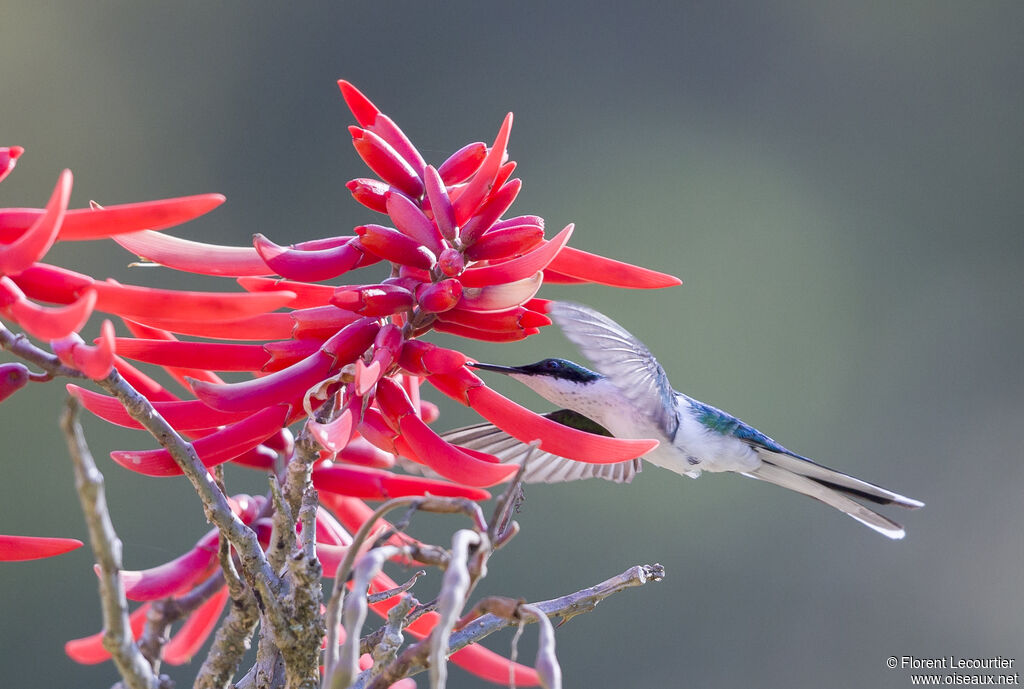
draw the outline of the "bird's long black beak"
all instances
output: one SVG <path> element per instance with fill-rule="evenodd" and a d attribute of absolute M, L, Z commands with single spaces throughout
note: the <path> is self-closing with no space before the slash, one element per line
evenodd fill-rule
<path fill-rule="evenodd" d="M 490 364 L 479 362 L 469 363 L 467 365 L 472 368 L 496 372 L 508 375 L 508 374 L 519 373 L 523 371 L 518 367 L 513 367 Z"/>

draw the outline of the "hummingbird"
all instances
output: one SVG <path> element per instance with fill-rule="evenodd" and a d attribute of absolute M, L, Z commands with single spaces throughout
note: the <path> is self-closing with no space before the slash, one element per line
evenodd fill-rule
<path fill-rule="evenodd" d="M 674 390 L 663 368 L 643 343 L 610 318 L 584 305 L 553 301 L 547 314 L 592 363 L 596 371 L 565 359 L 549 358 L 524 366 L 504 366 L 479 362 L 470 364 L 473 368 L 504 374 L 524 384 L 544 398 L 562 408 L 545 415 L 564 425 L 602 435 L 631 439 L 652 438 L 661 441 L 657 447 L 641 457 L 613 464 L 593 464 L 560 457 L 523 443 L 490 424 L 484 423 L 451 431 L 441 436 L 450 443 L 492 454 L 504 462 L 521 464 L 528 459 L 523 481 L 530 483 L 549 483 L 596 478 L 627 484 L 642 468 L 642 460 L 695 479 L 703 472 L 732 472 L 787 488 L 825 503 L 891 539 L 904 538 L 903 527 L 856 500 L 914 509 L 922 507 L 924 503 L 824 466 L 791 451 L 757 429 L 726 412 Z"/>

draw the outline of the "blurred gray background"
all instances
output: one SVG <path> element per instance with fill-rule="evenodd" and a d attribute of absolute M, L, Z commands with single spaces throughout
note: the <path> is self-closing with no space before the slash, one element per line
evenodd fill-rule
<path fill-rule="evenodd" d="M 275 3 L 7 2 L 0 9 L 0 141 L 29 149 L 0 192 L 0 206 L 41 206 L 63 166 L 75 171 L 74 205 L 126 202 L 217 190 L 230 199 L 222 208 L 174 233 L 224 244 L 246 244 L 254 231 L 284 243 L 346 232 L 374 215 L 350 199 L 343 183 L 366 172 L 350 145 L 336 78 L 351 79 L 399 123 L 435 165 L 467 141 L 491 140 L 506 111 L 516 112 L 510 151 L 525 185 L 515 210 L 543 215 L 553 231 L 575 221 L 574 246 L 680 275 L 683 287 L 659 292 L 554 287 L 541 294 L 594 304 L 648 342 L 680 390 L 739 415 L 798 452 L 929 503 L 921 512 L 899 514 L 910 535 L 896 544 L 813 501 L 738 477 L 706 476 L 697 483 L 650 467 L 629 487 L 596 482 L 531 488 L 520 518 L 524 532 L 496 557 L 482 591 L 541 600 L 577 590 L 639 563 L 663 562 L 666 581 L 618 595 L 558 630 L 558 649 L 568 687 L 907 687 L 910 673 L 884 667 L 890 655 L 1024 657 L 1021 422 L 1024 406 L 1021 352 L 1024 182 L 1024 6 L 1017 2 L 735 3 L 308 3 L 290 11 Z M 63 642 L 100 629 L 90 554 L 81 549 L 59 559 L 0 566 L 0 662 L 6 687 L 103 687 L 116 679 L 111 665 L 78 668 L 63 655 Z M 3 404 L 0 532 L 85 537 L 63 443 L 56 431 L 61 385 L 32 385 Z M 176 557 L 205 531 L 197 500 L 184 481 L 148 479 L 119 470 L 105 457 L 112 448 L 150 447 L 144 437 L 85 420 L 132 569 Z M 56 246 L 49 259 L 99 277 L 191 287 L 206 283 L 166 271 L 131 274 L 128 255 L 110 242 Z M 517 345 L 465 344 L 465 351 L 484 360 L 515 364 L 576 352 L 552 329 Z M 416 533 L 441 540 L 460 524 L 453 519 L 416 522 Z M 263 491 L 263 478 L 236 469 L 228 477 L 237 490 Z M 445 404 L 441 428 L 469 423 L 473 415 Z M 500 387 L 536 409 L 548 408 L 527 390 Z M 459 670 L 452 687 L 484 685 Z M 195 669 L 170 670 L 184 687 Z M 488 644 L 507 653 L 508 635 Z"/>

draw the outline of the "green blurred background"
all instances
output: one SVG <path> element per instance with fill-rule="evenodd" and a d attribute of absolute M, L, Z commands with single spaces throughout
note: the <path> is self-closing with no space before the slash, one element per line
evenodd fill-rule
<path fill-rule="evenodd" d="M 469 140 L 491 140 L 506 110 L 516 114 L 510 151 L 525 185 L 515 210 L 543 215 L 552 230 L 576 222 L 575 246 L 679 275 L 684 287 L 652 293 L 596 287 L 545 289 L 542 296 L 580 300 L 604 310 L 647 342 L 681 391 L 734 412 L 797 451 L 928 502 L 920 512 L 900 514 L 910 535 L 894 544 L 819 504 L 740 477 L 707 476 L 696 483 L 651 467 L 629 487 L 592 482 L 529 488 L 520 536 L 494 559 L 483 591 L 540 600 L 583 588 L 641 562 L 663 562 L 667 580 L 617 596 L 558 630 L 558 648 L 568 687 L 906 687 L 910 673 L 884 667 L 890 655 L 1024 657 L 1021 424 L 1024 408 L 1021 350 L 1024 182 L 1024 7 L 1018 2 L 702 3 L 307 3 L 289 11 L 276 3 L 5 2 L 0 12 L 0 141 L 29 149 L 0 192 L 1 206 L 42 206 L 63 166 L 76 173 L 73 205 L 125 202 L 218 190 L 230 199 L 220 210 L 174 233 L 218 243 L 245 245 L 256 231 L 283 243 L 346 232 L 374 215 L 351 200 L 343 183 L 364 173 L 345 132 L 351 121 L 333 82 L 341 76 L 357 84 L 401 125 L 435 165 Z M 83 549 L 59 559 L 0 567 L 0 664 L 5 687 L 103 687 L 116 679 L 111 666 L 77 667 L 63 655 L 62 644 L 101 626 L 90 554 Z M 0 532 L 85 537 L 67 458 L 55 425 L 62 392 L 57 384 L 31 386 L 3 404 Z M 184 482 L 130 476 L 105 458 L 110 449 L 149 446 L 144 437 L 86 419 L 130 568 L 148 567 L 178 555 L 205 530 L 196 499 Z M 186 287 L 210 284 L 168 271 L 129 271 L 129 256 L 110 242 L 57 246 L 50 259 L 95 276 Z M 552 329 L 522 345 L 465 344 L 480 359 L 512 364 L 576 352 Z M 460 523 L 452 519 L 417 522 L 418 533 L 441 540 Z M 237 490 L 263 491 L 263 478 L 235 470 L 228 477 Z M 441 428 L 469 423 L 472 415 L 445 404 Z M 507 384 L 502 389 L 540 410 L 547 403 Z M 483 685 L 459 670 L 452 687 Z M 170 670 L 184 687 L 194 670 Z M 508 635 L 489 645 L 508 651 Z"/>

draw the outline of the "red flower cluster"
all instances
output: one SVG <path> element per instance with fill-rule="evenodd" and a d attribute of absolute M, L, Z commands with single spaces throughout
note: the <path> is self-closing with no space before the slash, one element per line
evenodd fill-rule
<path fill-rule="evenodd" d="M 418 339 L 431 329 L 477 340 L 505 342 L 523 339 L 549 323 L 546 301 L 534 297 L 542 283 L 593 283 L 649 289 L 677 285 L 677 278 L 570 248 L 572 225 L 546 240 L 543 220 L 534 214 L 505 217 L 522 186 L 506 153 L 513 115 L 506 116 L 492 145 L 469 143 L 435 168 L 427 163 L 400 128 L 350 83 L 340 81 L 341 92 L 359 125 L 350 128 L 355 151 L 378 177 L 353 180 L 347 185 L 356 201 L 387 216 L 387 224 L 358 225 L 352 235 L 328 237 L 285 247 L 257 234 L 251 247 L 218 246 L 174 238 L 158 231 L 206 213 L 224 200 L 213 194 L 111 207 L 68 210 L 72 173 L 63 172 L 45 209 L 0 209 L 0 316 L 50 344 L 62 362 L 98 380 L 116 368 L 194 448 L 205 467 L 231 462 L 268 471 L 295 451 L 289 426 L 300 421 L 322 448 L 312 478 L 321 495 L 318 553 L 330 575 L 370 509 L 361 501 L 422 494 L 488 498 L 485 488 L 507 480 L 517 470 L 486 454 L 448 444 L 430 426 L 437 408 L 419 397 L 424 380 L 523 442 L 539 440 L 541 449 L 586 462 L 618 462 L 647 453 L 656 442 L 597 436 L 563 426 L 518 405 L 489 388 L 467 368 L 465 355 Z M 244 292 L 224 293 L 163 290 L 100 280 L 40 261 L 53 242 L 108 238 L 147 261 L 185 272 L 236 278 Z M 159 568 L 123 574 L 130 598 L 144 600 L 180 595 L 217 576 L 214 533 L 180 558 Z M 221 586 L 164 651 L 170 663 L 190 657 L 209 633 L 226 600 Z M 112 452 L 113 461 L 130 470 L 158 477 L 183 473 L 166 449 Z M 91 413 L 120 426 L 140 428 L 115 398 L 69 384 L 68 389 Z M 472 645 L 453 656 L 481 675 L 507 682 L 509 662 Z M 108 320 L 93 347 L 76 335 L 94 310 L 118 317 L 131 335 L 119 338 Z M 379 261 L 388 265 L 387 277 L 375 284 L 322 284 Z M 448 481 L 391 473 L 397 454 L 428 467 Z M 169 391 L 127 360 L 158 366 L 184 387 L 184 395 Z M 270 528 L 258 516 L 260 500 L 239 498 L 239 515 L 259 533 Z M 93 641 L 70 642 L 67 653 L 83 663 L 106 657 Z M 0 398 L 29 381 L 28 371 L 12 368 L 0 377 Z M 0 179 L 12 168 L 21 148 L 0 149 Z M 435 621 L 427 614 L 410 627 L 411 634 L 426 635 Z M 253 376 L 242 382 L 224 382 L 217 372 L 244 371 Z M 532 669 L 517 667 L 519 684 L 537 683 Z M 395 585 L 382 574 L 375 583 L 381 591 Z M 384 615 L 394 600 L 375 606 Z"/>

